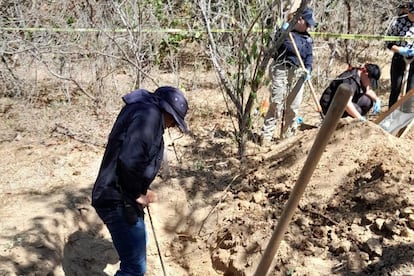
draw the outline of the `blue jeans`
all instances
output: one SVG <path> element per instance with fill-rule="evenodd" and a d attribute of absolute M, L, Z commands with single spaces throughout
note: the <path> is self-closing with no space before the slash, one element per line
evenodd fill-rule
<path fill-rule="evenodd" d="M 120 259 L 120 268 L 114 276 L 140 276 L 145 274 L 146 270 L 146 253 L 147 235 L 143 216 L 139 218 L 135 225 L 131 225 L 127 223 L 123 215 L 123 210 L 122 206 L 114 208 L 96 208 L 96 212 L 100 217 L 107 227 L 111 235 L 113 243 L 116 249 Z"/>

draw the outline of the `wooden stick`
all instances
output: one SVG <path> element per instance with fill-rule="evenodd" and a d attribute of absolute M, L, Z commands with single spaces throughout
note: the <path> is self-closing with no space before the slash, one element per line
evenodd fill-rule
<path fill-rule="evenodd" d="M 399 135 L 400 138 L 402 138 L 407 134 L 414 124 L 414 120 L 413 118 L 409 124 L 407 124 L 407 125 L 404 129 Z"/>
<path fill-rule="evenodd" d="M 283 236 L 296 209 L 308 183 L 332 134 L 336 128 L 337 124 L 343 113 L 346 105 L 350 98 L 352 93 L 350 86 L 346 84 L 341 84 L 336 94 L 319 131 L 305 163 L 293 189 L 286 205 L 279 219 L 272 236 L 254 275 L 255 276 L 265 276 L 273 260 Z"/>
<path fill-rule="evenodd" d="M 402 83 L 400 93 L 400 97 L 401 97 L 405 96 L 407 88 L 408 78 L 411 65 L 412 62 L 414 58 L 408 59 L 404 57 L 405 65 L 405 69 L 404 71 Z"/>
<path fill-rule="evenodd" d="M 414 89 L 411 89 L 409 92 L 402 97 L 395 103 L 385 112 L 380 115 L 374 122 L 374 123 L 379 124 L 383 120 L 395 110 L 401 106 L 404 103 L 412 96 L 414 96 Z"/>
<path fill-rule="evenodd" d="M 322 108 L 321 107 L 318 99 L 316 96 L 315 90 L 309 78 L 307 81 L 307 82 L 311 91 L 311 94 L 316 106 L 317 111 L 320 113 L 322 120 L 324 117 L 324 116 L 322 112 Z M 301 66 L 303 70 L 307 70 L 302 59 L 299 51 L 296 44 L 292 34 L 290 33 L 288 34 L 290 39 L 296 55 Z"/>
<path fill-rule="evenodd" d="M 299 0 L 294 0 L 291 6 L 290 11 L 296 11 L 299 7 L 301 3 L 301 1 Z"/>

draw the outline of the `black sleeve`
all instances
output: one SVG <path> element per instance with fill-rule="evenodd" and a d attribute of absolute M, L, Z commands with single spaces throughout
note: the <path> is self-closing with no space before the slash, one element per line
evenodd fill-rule
<path fill-rule="evenodd" d="M 163 135 L 159 133 L 159 128 L 162 123 L 162 113 L 156 110 L 151 109 L 139 111 L 131 122 L 127 129 L 125 139 L 119 154 L 117 170 L 119 183 L 125 192 L 132 197 L 135 198 L 142 194 L 146 194 L 149 185 L 153 179 L 153 175 L 149 175 L 147 172 L 152 160 L 151 151 L 154 141 L 158 140 L 156 136 Z"/>

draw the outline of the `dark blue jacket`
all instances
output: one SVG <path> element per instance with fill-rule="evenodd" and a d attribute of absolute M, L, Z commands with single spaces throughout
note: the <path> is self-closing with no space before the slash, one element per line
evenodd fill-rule
<path fill-rule="evenodd" d="M 310 72 L 312 71 L 313 57 L 313 41 L 308 32 L 301 33 L 296 31 L 292 31 L 291 33 L 294 39 L 299 52 L 306 69 Z M 278 49 L 274 59 L 279 60 L 284 60 L 300 68 L 301 67 L 296 54 L 293 46 L 291 41 L 288 36 L 283 43 Z"/>
<path fill-rule="evenodd" d="M 159 170 L 163 156 L 164 146 L 163 136 L 164 130 L 164 120 L 158 99 L 146 90 L 139 89 L 123 97 L 123 99 L 126 104 L 120 112 L 116 120 L 109 136 L 106 148 L 96 181 L 92 193 L 92 205 L 95 207 L 111 207 L 119 204 L 122 199 L 120 187 L 128 198 L 134 201 L 142 194 L 146 194 L 148 187 L 155 177 Z"/>

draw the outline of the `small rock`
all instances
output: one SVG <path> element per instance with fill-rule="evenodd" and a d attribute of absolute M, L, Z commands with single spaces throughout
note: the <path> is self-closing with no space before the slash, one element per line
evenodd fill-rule
<path fill-rule="evenodd" d="M 379 199 L 379 195 L 375 192 L 367 192 L 367 193 L 363 195 L 363 197 L 367 204 L 375 204 Z"/>
<path fill-rule="evenodd" d="M 257 181 L 265 181 L 267 179 L 267 175 L 266 175 L 262 172 L 258 171 L 260 172 L 256 172 L 255 175 L 255 177 Z"/>
<path fill-rule="evenodd" d="M 239 276 L 245 275 L 243 272 L 245 269 L 246 262 L 245 262 L 244 258 L 242 258 L 238 255 L 240 254 L 232 254 L 230 257 L 229 263 L 229 267 L 228 268 L 225 272 L 225 274 L 236 275 L 241 275 Z"/>
<path fill-rule="evenodd" d="M 389 218 L 384 222 L 383 227 L 385 230 L 395 234 L 399 235 L 401 231 L 400 231 L 396 225 L 395 221 Z"/>
<path fill-rule="evenodd" d="M 369 254 L 365 252 L 362 252 L 361 250 L 360 255 L 361 259 L 365 261 L 369 261 L 370 257 L 369 259 Z"/>
<path fill-rule="evenodd" d="M 401 236 L 405 237 L 414 238 L 414 231 L 407 227 L 404 227 L 401 231 Z"/>
<path fill-rule="evenodd" d="M 363 223 L 365 224 L 369 224 L 373 223 L 376 217 L 376 215 L 369 213 L 364 216 L 364 220 Z"/>
<path fill-rule="evenodd" d="M 410 214 L 408 217 L 408 224 L 413 230 L 414 228 L 414 214 Z"/>
<path fill-rule="evenodd" d="M 308 218 L 304 217 L 300 217 L 296 219 L 295 222 L 298 226 L 308 228 L 310 224 L 310 220 Z"/>
<path fill-rule="evenodd" d="M 367 264 L 366 263 L 367 260 L 365 259 L 367 254 L 364 252 L 350 252 L 347 256 L 347 263 L 348 269 L 352 272 L 356 272 L 363 271 Z M 369 255 L 368 258 L 369 260 Z"/>
<path fill-rule="evenodd" d="M 342 240 L 344 241 L 340 241 L 336 246 L 336 248 L 334 248 L 334 253 L 339 254 L 346 253 L 350 251 L 352 244 L 351 242 L 347 240 Z"/>
<path fill-rule="evenodd" d="M 333 231 L 328 231 L 328 235 L 331 239 L 332 243 L 339 243 L 339 239 L 335 232 L 336 231 L 331 230 Z"/>
<path fill-rule="evenodd" d="M 382 248 L 381 244 L 378 240 L 374 238 L 371 238 L 366 241 L 365 245 L 367 249 L 369 254 L 371 255 L 378 256 L 382 256 Z"/>
<path fill-rule="evenodd" d="M 253 201 L 254 202 L 259 204 L 260 203 L 264 202 L 266 199 L 266 198 L 265 194 L 261 191 L 256 191 L 258 192 L 254 193 L 252 197 Z"/>
<path fill-rule="evenodd" d="M 13 103 L 11 99 L 4 97 L 6 98 L 1 98 L 0 101 L 0 113 L 6 113 L 13 107 Z"/>
<path fill-rule="evenodd" d="M 219 250 L 215 250 L 212 255 L 212 264 L 215 269 L 223 271 L 226 271 L 229 265 L 230 253 L 228 250 L 218 249 Z"/>
<path fill-rule="evenodd" d="M 382 230 L 385 222 L 385 220 L 381 218 L 377 218 L 375 221 L 375 225 L 378 230 Z"/>
<path fill-rule="evenodd" d="M 359 226 L 361 225 L 353 224 L 350 227 L 350 228 L 353 234 L 354 233 L 364 233 L 366 231 L 365 227 Z"/>
<path fill-rule="evenodd" d="M 361 217 L 356 217 L 354 218 L 352 223 L 354 224 L 361 225 L 362 221 Z"/>
<path fill-rule="evenodd" d="M 408 207 L 404 208 L 402 211 L 401 209 L 401 214 L 405 216 L 403 217 L 406 217 L 410 215 L 410 214 L 414 214 L 414 207 Z"/>
<path fill-rule="evenodd" d="M 396 216 L 394 217 L 400 217 L 401 213 L 401 211 L 400 210 L 396 210 L 394 215 Z"/>
<path fill-rule="evenodd" d="M 241 200 L 238 204 L 238 205 L 241 211 L 242 210 L 249 210 L 250 206 L 250 203 L 249 202 L 245 200 Z"/>
<path fill-rule="evenodd" d="M 238 193 L 238 198 L 241 200 L 247 200 L 248 199 L 248 195 L 244 192 L 242 191 Z"/>

